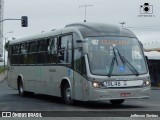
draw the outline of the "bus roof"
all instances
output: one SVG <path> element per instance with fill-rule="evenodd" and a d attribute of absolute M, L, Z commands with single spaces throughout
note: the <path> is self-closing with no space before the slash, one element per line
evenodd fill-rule
<path fill-rule="evenodd" d="M 16 39 L 10 42 L 10 44 L 19 43 L 25 41 L 29 41 L 42 38 L 53 36 L 64 34 L 68 33 L 75 32 L 79 34 L 81 38 L 84 38 L 94 36 L 104 36 L 106 35 L 111 36 L 115 36 L 132 37 L 137 38 L 134 34 L 134 33 L 127 29 L 118 27 L 113 25 L 104 24 L 100 23 L 91 23 L 85 22 L 87 23 L 77 23 L 66 25 L 66 27 L 61 29 L 59 29 L 52 31 L 44 33 L 43 33 L 36 35 L 26 37 L 18 39 Z"/>
<path fill-rule="evenodd" d="M 134 33 L 129 30 L 125 28 L 121 28 L 113 25 L 98 23 L 90 23 L 87 22 L 83 23 L 77 23 L 66 25 L 66 27 L 76 27 L 81 33 L 83 37 L 83 38 L 91 36 L 102 36 L 106 35 L 113 36 L 117 36 L 132 37 L 137 38 Z"/>

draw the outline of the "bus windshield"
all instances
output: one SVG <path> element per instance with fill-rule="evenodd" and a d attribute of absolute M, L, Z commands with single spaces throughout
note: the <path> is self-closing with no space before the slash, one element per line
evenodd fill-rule
<path fill-rule="evenodd" d="M 138 75 L 147 73 L 147 69 L 146 64 L 144 59 L 144 55 L 137 39 L 133 38 L 121 37 L 87 37 L 89 38 L 85 38 L 87 45 L 87 50 L 89 62 L 90 70 L 92 74 L 99 75 L 115 76 L 126 75 Z"/>

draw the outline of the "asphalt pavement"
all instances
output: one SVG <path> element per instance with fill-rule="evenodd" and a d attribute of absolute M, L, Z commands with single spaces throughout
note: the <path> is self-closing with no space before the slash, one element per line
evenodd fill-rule
<path fill-rule="evenodd" d="M 18 112 L 33 111 L 46 112 L 51 114 L 54 115 L 54 119 L 61 120 L 66 119 L 71 120 L 74 118 L 78 120 L 80 116 L 82 118 L 80 119 L 90 120 L 88 119 L 97 120 L 95 119 L 100 120 L 98 119 L 104 120 L 108 119 L 110 117 L 115 120 L 120 119 L 126 120 L 129 118 L 120 118 L 117 116 L 125 116 L 125 114 L 144 114 L 142 113 L 149 114 L 153 114 L 160 113 L 160 89 L 158 88 L 153 88 L 151 91 L 151 95 L 150 99 L 130 99 L 126 100 L 123 104 L 119 106 L 115 106 L 111 104 L 107 101 L 101 102 L 81 102 L 77 101 L 75 105 L 71 106 L 69 105 L 65 105 L 65 104 L 61 102 L 61 99 L 56 97 L 44 95 L 40 95 L 40 94 L 32 96 L 33 95 L 26 97 L 22 97 L 18 95 L 18 91 L 8 87 L 7 82 L 8 81 L 4 80 L 0 82 L 0 111 L 11 111 Z M 150 118 L 146 118 L 144 119 L 149 119 L 150 120 Z M 156 118 L 151 118 L 154 119 L 158 119 Z M 136 120 L 136 118 L 133 119 Z"/>

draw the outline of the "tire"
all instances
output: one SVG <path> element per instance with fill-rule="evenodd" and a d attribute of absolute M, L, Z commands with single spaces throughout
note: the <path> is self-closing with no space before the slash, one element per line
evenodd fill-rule
<path fill-rule="evenodd" d="M 18 84 L 18 91 L 19 95 L 24 97 L 25 95 L 26 97 L 26 92 L 24 90 L 23 83 L 21 79 Z"/>
<path fill-rule="evenodd" d="M 71 89 L 69 84 L 68 83 L 64 85 L 62 94 L 63 96 L 62 97 L 64 102 L 69 105 L 73 105 L 74 101 L 71 97 L 72 96 L 71 93 Z"/>
<path fill-rule="evenodd" d="M 120 105 L 126 100 L 124 99 L 121 99 L 117 100 L 110 100 L 110 104 L 111 103 L 114 105 Z"/>

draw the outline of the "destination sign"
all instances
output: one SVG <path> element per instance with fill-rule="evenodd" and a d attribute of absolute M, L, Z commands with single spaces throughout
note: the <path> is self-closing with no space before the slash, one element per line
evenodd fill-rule
<path fill-rule="evenodd" d="M 99 44 L 114 45 L 112 44 L 119 45 L 125 45 L 129 44 L 129 41 L 125 40 L 99 40 Z"/>

